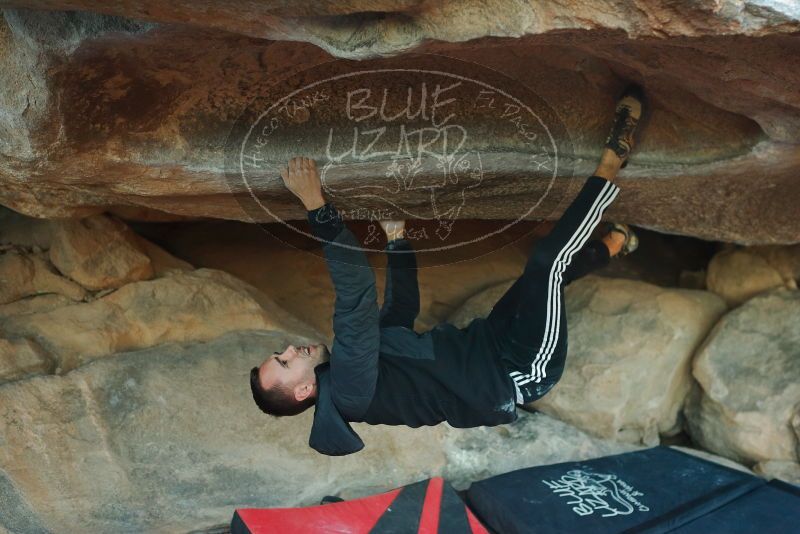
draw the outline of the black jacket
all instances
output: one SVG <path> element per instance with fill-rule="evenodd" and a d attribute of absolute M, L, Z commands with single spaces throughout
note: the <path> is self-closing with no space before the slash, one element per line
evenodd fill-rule
<path fill-rule="evenodd" d="M 447 421 L 451 426 L 463 428 L 512 422 L 517 418 L 513 384 L 497 355 L 496 343 L 484 319 L 476 319 L 463 330 L 445 322 L 424 333 L 415 332 L 412 325 L 419 311 L 419 295 L 415 254 L 409 242 L 403 238 L 389 243 L 384 305 L 378 310 L 374 274 L 357 240 L 342 223 L 334 207 L 328 204 L 308 214 L 315 235 L 327 241 L 323 249 L 336 294 L 333 322 L 334 337 L 330 361 L 315 368 L 318 387 L 314 418 L 309 443 L 312 448 L 326 455 L 345 455 L 362 450 L 364 443 L 348 423 L 360 422 L 418 427 Z"/>

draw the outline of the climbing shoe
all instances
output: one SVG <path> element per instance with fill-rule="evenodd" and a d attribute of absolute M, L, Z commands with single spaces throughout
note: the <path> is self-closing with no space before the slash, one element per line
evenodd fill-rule
<path fill-rule="evenodd" d="M 642 115 L 644 104 L 644 94 L 642 89 L 639 85 L 631 84 L 625 90 L 618 101 L 615 112 L 615 120 L 612 128 L 605 142 L 605 147 L 613 150 L 622 161 L 621 167 L 625 167 L 634 144 L 634 133 Z"/>
<path fill-rule="evenodd" d="M 631 253 L 638 248 L 639 240 L 636 234 L 627 224 L 621 223 L 611 223 L 607 233 L 617 232 L 623 234 L 625 238 L 625 240 L 621 249 L 617 256 L 621 257 Z"/>

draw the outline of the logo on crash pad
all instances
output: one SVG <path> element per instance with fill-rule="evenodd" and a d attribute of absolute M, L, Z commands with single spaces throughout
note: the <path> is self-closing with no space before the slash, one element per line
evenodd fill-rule
<path fill-rule="evenodd" d="M 226 145 L 226 170 L 231 191 L 254 222 L 278 223 L 291 232 L 281 232 L 282 240 L 316 240 L 304 223 L 302 210 L 283 187 L 279 172 L 293 156 L 306 156 L 316 161 L 326 199 L 334 203 L 345 221 L 362 221 L 364 229 L 356 234 L 364 250 L 382 251 L 385 244 L 377 220 L 406 219 L 407 235 L 418 253 L 462 249 L 461 259 L 471 254 L 465 250 L 488 238 L 507 233 L 524 219 L 546 219 L 550 214 L 539 211 L 543 200 L 550 195 L 550 207 L 557 205 L 552 186 L 558 176 L 571 176 L 572 148 L 565 128 L 548 104 L 523 85 L 487 67 L 437 55 L 416 55 L 358 62 L 337 60 L 302 71 L 271 86 L 239 118 Z M 470 232 L 469 219 L 487 219 L 481 200 L 503 197 L 503 210 L 489 214 L 492 222 Z"/>
<path fill-rule="evenodd" d="M 591 471 L 577 469 L 569 471 L 556 480 L 543 480 L 541 481 L 557 495 L 566 499 L 568 504 L 578 516 L 587 516 L 597 514 L 604 518 L 626 515 L 630 515 L 636 511 L 646 512 L 650 509 L 639 500 L 644 494 L 613 474 L 597 473 Z"/>

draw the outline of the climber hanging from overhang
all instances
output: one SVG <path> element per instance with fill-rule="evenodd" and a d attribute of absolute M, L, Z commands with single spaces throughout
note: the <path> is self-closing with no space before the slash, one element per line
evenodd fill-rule
<path fill-rule="evenodd" d="M 332 203 L 325 200 L 315 160 L 302 157 L 293 158 L 281 174 L 286 187 L 303 203 L 314 235 L 325 243 L 323 249 L 336 294 L 333 322 L 334 338 L 330 349 L 323 344 L 294 346 L 273 354 L 251 371 L 250 384 L 254 400 L 263 412 L 276 416 L 297 415 L 314 404 L 315 410 L 309 445 L 324 455 L 347 455 L 363 448 L 363 442 L 348 423 L 357 422 L 418 427 L 446 422 L 456 428 L 500 425 L 517 419 L 516 407 L 544 396 L 558 381 L 564 369 L 567 350 L 567 328 L 563 288 L 572 281 L 606 265 L 611 257 L 633 252 L 639 240 L 626 224 L 613 224 L 601 241 L 589 237 L 620 190 L 613 180 L 627 161 L 634 143 L 634 134 L 643 110 L 643 92 L 637 85 L 626 88 L 616 107 L 615 120 L 596 169 L 547 236 L 535 243 L 522 274 L 495 305 L 488 317 L 476 319 L 463 329 L 444 322 L 421 334 L 412 329 L 420 307 L 416 258 L 410 241 L 405 236 L 405 221 L 381 221 L 387 240 L 388 265 L 383 306 L 378 309 L 375 279 L 366 255 Z"/>

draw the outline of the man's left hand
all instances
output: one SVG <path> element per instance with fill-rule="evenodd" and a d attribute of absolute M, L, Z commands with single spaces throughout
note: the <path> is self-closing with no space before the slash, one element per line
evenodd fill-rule
<path fill-rule="evenodd" d="M 387 237 L 387 241 L 391 241 L 397 239 L 403 238 L 405 234 L 405 220 L 386 220 L 384 221 L 380 221 L 380 224 L 385 233 Z"/>
<path fill-rule="evenodd" d="M 321 189 L 321 180 L 314 160 L 309 158 L 297 157 L 290 160 L 287 167 L 281 171 L 281 176 L 287 188 L 296 196 L 300 199 L 307 211 L 316 209 L 324 205 L 325 201 Z"/>

